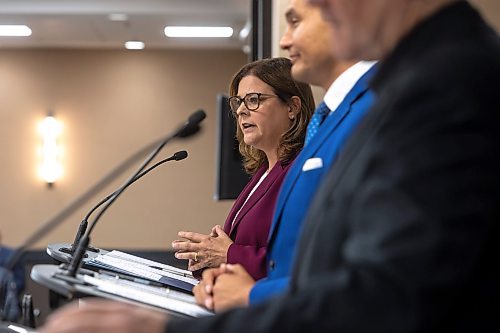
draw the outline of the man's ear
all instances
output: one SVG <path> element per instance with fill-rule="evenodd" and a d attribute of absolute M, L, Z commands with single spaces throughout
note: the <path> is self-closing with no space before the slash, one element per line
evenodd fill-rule
<path fill-rule="evenodd" d="M 289 119 L 294 119 L 300 111 L 301 107 L 301 99 L 297 96 L 292 96 L 288 104 L 289 106 L 289 112 L 288 110 Z"/>

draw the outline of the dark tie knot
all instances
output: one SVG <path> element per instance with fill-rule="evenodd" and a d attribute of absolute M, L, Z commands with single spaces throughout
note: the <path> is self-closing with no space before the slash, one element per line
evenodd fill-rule
<path fill-rule="evenodd" d="M 319 105 L 318 106 L 316 110 L 315 109 L 315 114 L 321 115 L 322 117 L 323 118 L 324 118 L 329 114 L 330 110 L 326 104 L 327 103 L 323 102 Z"/>
<path fill-rule="evenodd" d="M 328 115 L 330 111 L 328 107 L 325 102 L 322 102 L 316 109 L 308 125 L 306 135 L 305 144 L 307 145 L 318 130 L 319 127 L 324 120 Z"/>

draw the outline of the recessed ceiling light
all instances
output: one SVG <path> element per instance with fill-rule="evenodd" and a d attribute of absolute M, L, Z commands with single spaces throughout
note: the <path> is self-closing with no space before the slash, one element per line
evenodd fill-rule
<path fill-rule="evenodd" d="M 144 49 L 145 45 L 145 43 L 141 41 L 133 40 L 135 41 L 127 41 L 125 44 L 125 48 L 131 50 L 140 50 Z"/>
<path fill-rule="evenodd" d="M 31 36 L 32 32 L 32 31 L 28 26 L 24 25 L 0 25 L 0 36 L 5 37 L 22 37 Z"/>
<path fill-rule="evenodd" d="M 108 15 L 108 18 L 110 21 L 123 22 L 128 20 L 128 15 L 123 13 L 113 13 Z"/>
<path fill-rule="evenodd" d="M 230 27 L 208 27 L 186 26 L 166 26 L 164 30 L 165 35 L 168 37 L 220 37 L 227 38 L 233 36 L 233 29 Z"/>

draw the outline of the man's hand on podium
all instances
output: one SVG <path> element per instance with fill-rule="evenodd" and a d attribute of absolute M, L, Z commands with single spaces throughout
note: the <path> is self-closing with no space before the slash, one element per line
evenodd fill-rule
<path fill-rule="evenodd" d="M 214 268 L 205 270 L 202 275 L 202 281 L 192 289 L 198 304 L 216 312 L 221 312 L 236 307 L 245 307 L 249 305 L 249 296 L 251 288 L 254 286 L 255 282 L 248 272 L 239 264 L 234 265 L 230 264 L 223 264 L 218 268 Z"/>
<path fill-rule="evenodd" d="M 39 329 L 39 333 L 142 333 L 163 333 L 168 319 L 167 314 L 150 309 L 130 305 L 123 303 L 99 299 L 91 299 L 80 303 L 74 302 L 53 313 L 48 319 L 45 325 Z"/>

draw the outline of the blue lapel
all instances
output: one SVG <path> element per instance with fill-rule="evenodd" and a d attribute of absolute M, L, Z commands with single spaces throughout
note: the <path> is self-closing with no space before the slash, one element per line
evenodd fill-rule
<path fill-rule="evenodd" d="M 302 167 L 306 160 L 314 156 L 314 155 L 327 139 L 329 139 L 334 132 L 346 117 L 351 109 L 352 104 L 363 94 L 368 90 L 368 83 L 374 68 L 373 67 L 361 77 L 346 96 L 342 102 L 337 108 L 334 113 L 329 115 L 319 129 L 315 136 L 311 141 L 298 155 L 285 178 L 279 194 L 268 239 L 270 243 L 274 233 L 277 228 L 284 207 L 292 189 L 302 171 Z"/>

